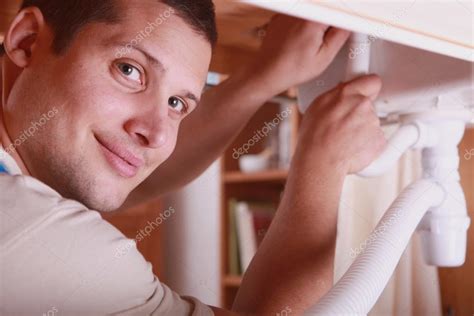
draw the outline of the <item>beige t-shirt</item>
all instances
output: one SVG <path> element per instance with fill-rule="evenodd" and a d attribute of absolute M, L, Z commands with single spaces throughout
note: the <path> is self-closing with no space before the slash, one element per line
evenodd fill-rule
<path fill-rule="evenodd" d="M 153 273 L 151 266 L 138 251 L 134 243 L 102 218 L 98 212 L 90 210 L 78 202 L 62 198 L 57 192 L 34 178 L 20 174 L 18 166 L 12 164 L 10 158 L 0 149 L 0 159 L 5 158 L 11 174 L 0 174 L 0 315 L 103 315 L 108 314 L 131 315 L 213 315 L 212 309 L 195 299 L 181 297 L 162 284 Z M 127 253 L 117 256 L 118 249 L 127 249 Z"/>

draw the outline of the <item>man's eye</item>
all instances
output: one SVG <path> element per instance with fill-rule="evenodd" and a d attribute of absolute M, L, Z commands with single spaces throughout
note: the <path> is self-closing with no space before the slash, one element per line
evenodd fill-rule
<path fill-rule="evenodd" d="M 177 112 L 184 114 L 187 113 L 187 107 L 184 101 L 183 101 L 179 98 L 175 97 L 171 97 L 168 102 L 170 107 Z"/>
<path fill-rule="evenodd" d="M 128 79 L 141 83 L 141 73 L 139 69 L 127 63 L 121 63 L 117 65 L 121 73 L 125 75 Z"/>

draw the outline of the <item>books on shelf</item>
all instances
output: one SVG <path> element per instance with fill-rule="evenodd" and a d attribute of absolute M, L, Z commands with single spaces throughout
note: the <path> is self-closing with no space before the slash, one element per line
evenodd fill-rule
<path fill-rule="evenodd" d="M 256 252 L 257 248 L 256 242 L 256 236 L 253 225 L 253 218 L 247 203 L 243 202 L 239 202 L 236 204 L 235 215 L 236 213 L 237 238 L 239 247 L 240 255 L 240 260 L 242 271 L 246 270 Z"/>
<path fill-rule="evenodd" d="M 229 265 L 228 270 L 231 275 L 239 275 L 241 270 L 240 266 L 239 257 L 239 253 L 237 237 L 236 219 L 236 213 L 235 213 L 237 202 L 236 200 L 229 200 L 229 221 L 228 219 L 229 226 L 229 236 L 228 254 Z"/>
<path fill-rule="evenodd" d="M 231 200 L 229 203 L 229 230 L 230 234 L 229 239 L 228 253 L 229 263 L 229 273 L 235 275 L 241 274 L 246 270 L 250 263 L 265 235 L 270 225 L 276 209 L 274 205 L 269 203 L 250 202 Z"/>

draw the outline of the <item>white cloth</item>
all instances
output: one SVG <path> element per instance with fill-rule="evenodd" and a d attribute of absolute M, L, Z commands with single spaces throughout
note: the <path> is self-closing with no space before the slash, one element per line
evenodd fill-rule
<path fill-rule="evenodd" d="M 381 177 L 370 179 L 365 179 L 355 176 L 347 177 L 344 187 L 339 211 L 338 232 L 335 266 L 335 280 L 339 279 L 348 268 L 355 258 L 355 254 L 392 202 L 405 187 L 420 177 L 421 171 L 419 152 L 409 152 L 403 156 L 398 165 L 389 172 Z M 435 267 L 426 265 L 421 253 L 418 237 L 415 233 L 387 286 L 369 315 L 378 316 L 395 316 L 442 315 L 441 300 L 437 270 Z"/>
<path fill-rule="evenodd" d="M 161 283 L 152 272 L 151 266 L 138 251 L 135 244 L 102 218 L 98 212 L 90 210 L 78 202 L 62 198 L 57 192 L 34 178 L 17 173 L 14 175 L 0 174 L 0 315 L 13 315 L 56 314 L 63 315 L 102 315 L 109 314 L 132 315 L 213 315 L 212 310 L 207 306 L 193 298 L 182 298 Z M 12 168 L 12 159 L 5 158 L 6 154 L 4 150 L 0 156 L 4 161 L 8 161 L 8 169 L 18 171 L 18 166 Z"/>
<path fill-rule="evenodd" d="M 8 171 L 9 174 L 14 175 L 21 174 L 21 170 L 12 157 L 4 150 L 2 146 L 0 146 L 0 163 L 5 166 Z"/>

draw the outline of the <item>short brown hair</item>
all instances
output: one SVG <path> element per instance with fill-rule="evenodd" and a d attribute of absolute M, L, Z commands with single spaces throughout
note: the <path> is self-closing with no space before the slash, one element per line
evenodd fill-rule
<path fill-rule="evenodd" d="M 52 49 L 55 53 L 60 54 L 67 50 L 75 35 L 86 25 L 93 22 L 100 22 L 114 24 L 120 22 L 120 8 L 116 0 L 24 0 L 20 9 L 33 6 L 39 8 L 44 15 L 46 23 L 52 27 L 55 36 Z M 212 0 L 156 0 L 162 2 L 173 8 L 177 14 L 197 32 L 202 35 L 214 46 L 217 41 L 217 33 L 215 17 L 215 8 Z M 0 44 L 0 56 L 4 51 L 4 47 Z"/>

